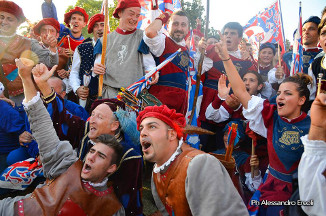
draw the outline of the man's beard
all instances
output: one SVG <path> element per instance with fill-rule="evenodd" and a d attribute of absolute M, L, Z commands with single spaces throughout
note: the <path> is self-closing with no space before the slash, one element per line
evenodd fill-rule
<path fill-rule="evenodd" d="M 184 38 L 184 32 L 182 31 L 177 31 L 173 32 L 173 34 L 171 36 L 172 39 L 178 43 L 182 41 Z M 179 33 L 183 35 L 182 37 L 175 37 L 174 35 L 176 34 Z"/>

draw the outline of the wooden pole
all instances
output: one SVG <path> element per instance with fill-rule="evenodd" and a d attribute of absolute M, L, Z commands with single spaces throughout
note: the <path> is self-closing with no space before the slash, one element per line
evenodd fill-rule
<path fill-rule="evenodd" d="M 252 139 L 252 149 L 251 156 L 255 155 L 255 148 L 254 143 L 254 139 Z M 254 168 L 255 167 L 251 166 L 251 178 L 254 178 Z"/>
<path fill-rule="evenodd" d="M 101 64 L 105 66 L 105 59 L 106 55 L 107 41 L 108 23 L 108 0 L 105 0 L 105 4 L 104 9 L 105 13 L 104 24 L 104 30 L 102 46 L 101 63 Z M 99 75 L 99 79 L 98 94 L 98 99 L 102 99 L 103 81 L 103 75 Z"/>

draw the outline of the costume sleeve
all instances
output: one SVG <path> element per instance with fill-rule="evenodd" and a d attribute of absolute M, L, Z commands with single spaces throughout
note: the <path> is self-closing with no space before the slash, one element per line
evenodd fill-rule
<path fill-rule="evenodd" d="M 253 192 L 255 192 L 258 188 L 262 182 L 261 172 L 259 170 L 259 174 L 258 176 L 254 176 L 254 178 L 251 177 L 251 173 L 245 173 L 245 183 L 250 191 Z"/>
<path fill-rule="evenodd" d="M 185 187 L 187 200 L 192 213 L 192 215 L 203 216 L 241 215 L 242 216 L 248 215 L 248 212 L 241 197 L 235 188 L 230 178 L 228 173 L 221 163 L 213 156 L 206 154 L 202 154 L 193 158 L 188 167 Z"/>
<path fill-rule="evenodd" d="M 230 113 L 222 106 L 221 106 L 225 100 L 220 98 L 219 94 L 217 97 L 215 97 L 212 103 L 210 103 L 206 110 L 205 115 L 207 120 L 211 120 L 217 123 L 219 123 L 228 120 L 230 117 Z"/>
<path fill-rule="evenodd" d="M 0 123 L 1 121 L 0 128 L 1 130 L 6 133 L 16 133 L 18 137 L 22 132 L 24 132 L 25 126 L 24 119 L 20 116 L 19 112 L 12 107 L 6 102 L 4 101 L 0 101 Z"/>
<path fill-rule="evenodd" d="M 267 138 L 267 129 L 265 125 L 264 124 L 264 120 L 262 115 L 264 99 L 261 98 L 256 96 L 252 96 L 248 103 L 247 109 L 243 108 L 243 115 L 246 119 L 250 121 L 249 124 L 250 129 L 256 133 L 266 138 Z"/>
<path fill-rule="evenodd" d="M 43 47 L 37 40 L 33 39 L 31 41 L 31 50 L 37 55 L 39 59 L 39 63 L 43 63 L 44 64 L 48 67 L 51 68 L 55 65 L 58 65 L 59 61 L 58 51 L 55 53 L 51 52 L 48 48 Z"/>
<path fill-rule="evenodd" d="M 152 55 L 153 54 L 148 53 L 150 54 L 142 54 L 143 59 L 143 63 L 144 71 L 149 71 L 151 69 L 156 67 L 156 64 L 154 59 Z"/>
<path fill-rule="evenodd" d="M 78 159 L 76 154 L 77 153 L 73 151 L 72 147 L 68 141 L 60 141 L 54 129 L 53 124 L 49 115 L 38 93 L 34 98 L 29 104 L 24 103 L 25 110 L 27 114 L 29 120 L 32 133 L 39 146 L 39 151 L 41 159 L 43 166 L 43 173 L 46 178 L 53 179 L 60 175 L 64 172 Z"/>
<path fill-rule="evenodd" d="M 153 180 L 153 176 L 152 175 L 151 182 L 151 189 L 155 204 L 156 204 L 156 206 L 160 212 L 163 216 L 169 216 L 169 214 L 166 210 L 164 205 L 160 199 L 156 189 L 155 184 Z"/>
<path fill-rule="evenodd" d="M 145 33 L 145 30 L 143 34 L 143 39 L 144 41 L 148 46 L 152 54 L 157 57 L 161 56 L 162 54 L 165 49 L 165 40 L 166 36 L 160 31 L 156 37 L 152 38 L 148 38 Z"/>
<path fill-rule="evenodd" d="M 271 69 L 268 73 L 268 82 L 272 84 L 272 83 L 276 83 L 280 84 L 285 78 L 285 73 L 282 78 L 278 79 L 279 78 L 276 78 L 275 74 L 277 69 L 275 68 Z"/>
<path fill-rule="evenodd" d="M 309 100 L 312 101 L 316 98 L 315 97 L 317 89 L 316 90 L 317 85 L 316 80 L 317 80 L 313 73 L 311 65 L 310 66 L 308 69 L 308 75 L 312 77 L 313 82 L 312 86 L 311 84 L 307 85 L 308 88 L 310 92 Z"/>
<path fill-rule="evenodd" d="M 79 77 L 80 65 L 81 61 L 79 52 L 77 47 L 74 53 L 73 58 L 73 60 L 70 74 L 69 79 L 69 84 L 71 87 L 74 93 L 76 93 L 77 89 L 80 87 L 81 83 L 81 81 Z"/>
<path fill-rule="evenodd" d="M 326 156 L 326 142 L 319 140 L 309 140 L 308 135 L 304 135 L 301 139 L 304 146 L 304 152 L 302 155 L 298 169 L 298 176 L 299 186 L 300 200 L 304 201 L 308 201 L 313 200 L 313 206 L 302 206 L 302 208 L 306 214 L 311 215 L 326 215 Z"/>
<path fill-rule="evenodd" d="M 78 148 L 83 137 L 85 132 L 85 121 L 78 117 L 73 115 L 65 108 L 63 99 L 53 92 L 54 93 L 44 99 L 44 100 L 47 105 L 47 109 L 52 119 L 54 127 L 57 133 L 60 140 L 68 140 L 74 148 Z"/>

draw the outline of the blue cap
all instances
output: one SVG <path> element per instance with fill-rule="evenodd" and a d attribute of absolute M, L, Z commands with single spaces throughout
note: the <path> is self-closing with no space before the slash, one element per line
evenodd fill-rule
<path fill-rule="evenodd" d="M 309 22 L 313 22 L 314 23 L 318 26 L 321 20 L 318 16 L 311 16 L 302 24 L 304 25 Z"/>
<path fill-rule="evenodd" d="M 260 51 L 266 48 L 271 48 L 273 51 L 274 56 L 276 53 L 275 45 L 269 42 L 267 42 L 262 44 L 261 45 L 259 51 Z"/>

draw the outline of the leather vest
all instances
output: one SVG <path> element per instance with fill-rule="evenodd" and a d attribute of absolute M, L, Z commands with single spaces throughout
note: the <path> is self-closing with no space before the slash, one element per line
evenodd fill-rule
<path fill-rule="evenodd" d="M 192 215 L 190 208 L 187 201 L 185 187 L 185 181 L 187 176 L 187 172 L 188 166 L 191 160 L 196 156 L 200 154 L 204 154 L 204 152 L 193 148 L 186 144 L 183 144 L 181 148 L 183 152 L 173 161 L 168 169 L 164 174 L 160 173 L 153 173 L 153 179 L 159 196 L 166 209 L 170 215 L 183 216 Z"/>
<path fill-rule="evenodd" d="M 89 192 L 95 190 L 87 184 L 82 182 L 80 175 L 83 164 L 79 159 L 65 172 L 57 178 L 53 180 L 47 180 L 44 186 L 35 190 L 30 197 L 23 200 L 24 215 L 28 216 L 45 215 L 49 216 L 52 215 L 92 215 L 96 216 L 105 215 L 112 215 L 118 211 L 121 207 L 121 204 L 113 191 L 112 187 L 105 191 Z M 18 213 L 21 201 L 15 202 L 15 215 L 18 215 Z"/>
<path fill-rule="evenodd" d="M 32 49 L 31 48 L 31 43 L 30 39 L 17 35 L 12 39 L 12 40 L 6 43 L 4 41 L 0 40 L 0 57 L 2 65 L 4 76 L 6 77 L 5 80 L 1 80 L 1 82 L 5 82 L 7 86 L 9 95 L 12 96 L 16 96 L 22 93 L 23 93 L 23 87 L 21 78 L 19 77 L 17 68 L 15 62 L 15 58 L 21 58 L 22 52 L 24 57 L 29 57 L 30 53 L 26 53 L 23 51 Z"/>

